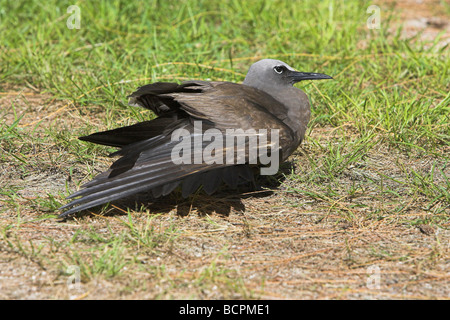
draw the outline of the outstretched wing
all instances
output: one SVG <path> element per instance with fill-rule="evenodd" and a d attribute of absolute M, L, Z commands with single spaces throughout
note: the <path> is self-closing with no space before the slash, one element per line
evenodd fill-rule
<path fill-rule="evenodd" d="M 151 191 L 154 197 L 168 194 L 181 183 L 183 196 L 187 196 L 202 185 L 206 192 L 211 193 L 215 191 L 222 180 L 234 187 L 241 181 L 252 181 L 253 176 L 248 164 L 251 151 L 249 147 L 249 137 L 244 144 L 233 146 L 234 162 L 221 161 L 206 163 L 203 158 L 203 149 L 212 142 L 202 140 L 202 134 L 208 129 L 215 129 L 222 133 L 223 141 L 231 138 L 226 129 L 255 129 L 256 135 L 259 129 L 280 129 L 280 146 L 293 141 L 293 133 L 283 122 L 262 107 L 263 103 L 267 103 L 267 99 L 273 99 L 265 93 L 247 86 L 230 83 L 212 83 L 200 81 L 193 81 L 180 84 L 157 83 L 142 87 L 130 96 L 130 102 L 152 110 L 161 116 L 153 120 L 126 127 L 95 134 L 81 138 L 87 141 L 114 146 L 122 148 L 112 156 L 121 156 L 109 169 L 84 186 L 81 190 L 68 197 L 74 200 L 61 208 L 68 210 L 60 215 L 63 216 L 135 194 L 144 191 Z M 181 140 L 172 138 L 173 133 L 179 130 L 184 132 L 183 140 L 190 141 L 191 152 L 189 161 L 175 164 L 173 151 Z M 213 151 L 224 156 L 230 148 L 224 144 Z M 201 132 L 196 131 L 195 121 L 201 121 L 202 128 Z M 266 145 L 257 147 L 268 147 L 272 141 L 266 140 Z M 200 149 L 197 142 L 201 141 Z M 203 159 L 199 163 L 196 159 Z"/>

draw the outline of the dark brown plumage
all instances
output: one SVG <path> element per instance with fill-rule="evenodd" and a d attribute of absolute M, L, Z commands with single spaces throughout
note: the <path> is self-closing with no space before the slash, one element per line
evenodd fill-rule
<path fill-rule="evenodd" d="M 205 192 L 209 194 L 214 193 L 223 181 L 234 189 L 239 183 L 253 181 L 253 173 L 250 167 L 249 138 L 245 139 L 245 144 L 236 146 L 233 153 L 236 161 L 232 164 L 226 163 L 187 163 L 175 164 L 172 158 L 172 151 L 179 141 L 173 141 L 172 134 L 177 130 L 187 130 L 194 142 L 199 133 L 195 128 L 196 121 L 201 121 L 202 133 L 209 129 L 215 129 L 220 131 L 225 141 L 229 136 L 227 129 L 257 130 L 262 129 L 279 129 L 279 142 L 280 158 L 282 162 L 297 148 L 304 136 L 310 113 L 310 109 L 308 99 L 304 92 L 292 86 L 293 83 L 306 79 L 330 79 L 327 75 L 297 72 L 281 61 L 266 59 L 256 63 L 251 67 L 243 84 L 223 82 L 188 81 L 180 84 L 172 83 L 155 83 L 143 86 L 129 96 L 131 105 L 137 105 L 148 109 L 159 115 L 156 119 L 121 128 L 92 134 L 79 139 L 86 141 L 121 148 L 110 156 L 120 156 L 109 169 L 84 186 L 81 190 L 73 194 L 68 198 L 77 198 L 60 209 L 70 209 L 60 214 L 61 218 L 70 214 L 144 191 L 151 191 L 152 196 L 156 198 L 168 194 L 181 184 L 182 195 L 186 197 L 202 186 Z M 191 158 L 195 159 L 210 142 L 202 140 L 202 147 L 199 151 L 194 148 Z M 226 153 L 227 145 L 221 150 L 214 151 Z M 271 141 L 265 145 L 257 147 L 269 148 Z"/>

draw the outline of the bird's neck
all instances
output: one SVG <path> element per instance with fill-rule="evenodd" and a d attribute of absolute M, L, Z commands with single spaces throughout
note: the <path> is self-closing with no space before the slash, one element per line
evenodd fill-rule
<path fill-rule="evenodd" d="M 279 118 L 294 131 L 299 144 L 305 135 L 308 122 L 309 122 L 311 113 L 309 100 L 306 94 L 301 90 L 295 87 L 284 87 L 282 88 L 271 88 L 265 91 L 284 105 L 287 109 L 287 114 L 283 119 Z"/>

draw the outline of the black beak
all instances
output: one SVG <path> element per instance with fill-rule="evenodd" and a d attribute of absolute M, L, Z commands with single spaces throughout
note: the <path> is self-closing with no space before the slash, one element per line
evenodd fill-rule
<path fill-rule="evenodd" d="M 312 80 L 329 79 L 333 79 L 332 77 L 325 74 L 317 73 L 302 72 L 294 71 L 290 71 L 290 74 L 288 75 L 292 80 L 295 83 L 304 80 Z"/>

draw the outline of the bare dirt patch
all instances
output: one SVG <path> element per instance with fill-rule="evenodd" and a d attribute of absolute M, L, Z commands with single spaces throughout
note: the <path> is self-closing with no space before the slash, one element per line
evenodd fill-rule
<path fill-rule="evenodd" d="M 439 35 L 440 37 L 439 46 L 441 47 L 450 44 L 450 23 L 448 15 L 445 12 L 443 1 L 437 0 L 387 0 L 383 2 L 390 6 L 393 6 L 400 16 L 401 23 L 403 28 L 402 33 L 403 38 L 410 38 L 417 37 L 418 42 L 419 41 L 433 42 Z"/>

